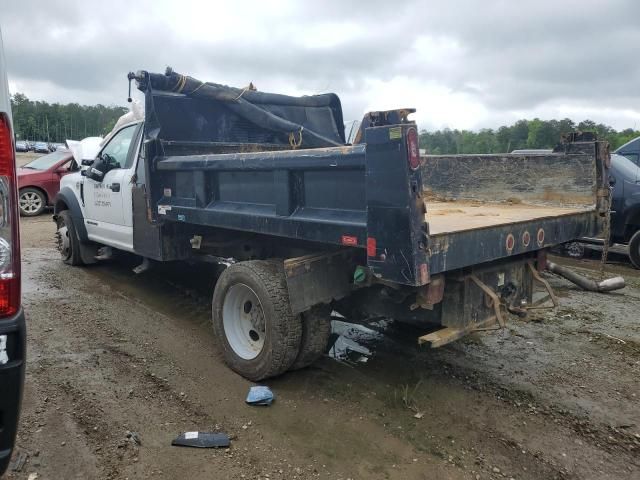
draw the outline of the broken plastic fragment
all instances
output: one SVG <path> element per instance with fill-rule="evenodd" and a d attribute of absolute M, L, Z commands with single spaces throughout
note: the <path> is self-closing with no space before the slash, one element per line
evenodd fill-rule
<path fill-rule="evenodd" d="M 275 398 L 275 396 L 269 387 L 265 386 L 251 386 L 245 402 L 250 405 L 262 405 L 267 406 L 271 404 Z"/>
<path fill-rule="evenodd" d="M 224 448 L 230 446 L 230 440 L 228 435 L 223 433 L 197 432 L 185 432 L 173 440 L 171 444 L 174 446 L 181 446 L 201 448 Z"/>

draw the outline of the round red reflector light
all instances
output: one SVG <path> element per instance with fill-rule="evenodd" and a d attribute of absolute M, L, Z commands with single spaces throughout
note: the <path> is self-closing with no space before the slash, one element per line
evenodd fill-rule
<path fill-rule="evenodd" d="M 513 235 L 514 234 L 509 234 L 506 239 L 506 241 L 505 243 L 507 251 L 511 252 L 513 249 L 515 245 L 515 239 Z"/>
<path fill-rule="evenodd" d="M 542 245 L 544 242 L 545 238 L 545 234 L 544 229 L 540 228 L 537 233 L 537 242 L 539 246 L 543 246 Z"/>
<path fill-rule="evenodd" d="M 522 236 L 522 242 L 525 247 L 528 247 L 531 239 L 530 234 L 528 231 L 525 231 Z"/>
<path fill-rule="evenodd" d="M 410 128 L 407 132 L 407 138 L 406 136 L 408 155 L 408 160 L 410 168 L 414 170 L 420 166 L 419 145 L 418 135 L 415 128 Z"/>

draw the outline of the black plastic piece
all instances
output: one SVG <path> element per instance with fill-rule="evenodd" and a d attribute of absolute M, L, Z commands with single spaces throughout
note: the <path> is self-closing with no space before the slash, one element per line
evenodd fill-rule
<path fill-rule="evenodd" d="M 230 446 L 230 439 L 228 435 L 223 433 L 197 432 L 185 432 L 173 440 L 171 444 L 174 446 L 181 446 L 199 448 L 226 448 Z"/>

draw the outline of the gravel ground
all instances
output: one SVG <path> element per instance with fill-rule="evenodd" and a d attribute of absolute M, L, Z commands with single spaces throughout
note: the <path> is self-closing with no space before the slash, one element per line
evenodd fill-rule
<path fill-rule="evenodd" d="M 18 166 L 22 166 L 39 157 L 44 155 L 46 155 L 41 153 L 27 152 L 16 152 L 16 162 Z"/>
<path fill-rule="evenodd" d="M 606 295 L 581 292 L 561 279 L 551 279 L 562 301 L 559 309 L 534 313 L 527 321 L 513 319 L 506 330 L 476 334 L 439 350 L 417 349 L 414 338 L 388 334 L 366 345 L 374 353 L 354 362 L 324 358 L 311 368 L 288 374 L 268 382 L 278 397 L 271 407 L 248 407 L 243 402 L 250 384 L 223 365 L 209 323 L 209 298 L 214 275 L 203 267 L 161 267 L 137 277 L 130 271 L 136 260 L 129 258 L 85 268 L 63 266 L 52 247 L 54 226 L 48 215 L 22 221 L 24 300 L 29 330 L 26 390 L 15 458 L 19 471 L 9 471 L 9 479 L 170 478 L 331 479 L 640 479 L 640 275 L 623 264 L 609 265 L 610 272 L 624 275 L 629 285 L 619 293 Z M 205 450 L 171 447 L 170 443 L 181 431 L 225 431 L 233 437 L 231 449 Z M 596 261 L 571 262 L 586 273 L 595 274 Z"/>

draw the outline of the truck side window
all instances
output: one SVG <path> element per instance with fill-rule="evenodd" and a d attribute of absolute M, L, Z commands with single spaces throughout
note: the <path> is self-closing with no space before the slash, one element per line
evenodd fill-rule
<path fill-rule="evenodd" d="M 635 153 L 623 153 L 622 155 L 626 157 L 630 160 L 635 164 L 639 166 L 640 166 L 640 161 L 639 154 Z"/>
<path fill-rule="evenodd" d="M 122 129 L 117 133 L 115 135 L 103 149 L 101 153 L 103 155 L 108 155 L 115 160 L 116 164 L 115 168 L 126 168 L 130 167 L 127 161 L 132 162 L 134 159 L 128 159 L 128 154 L 130 146 L 136 130 L 137 125 L 132 125 Z"/>

